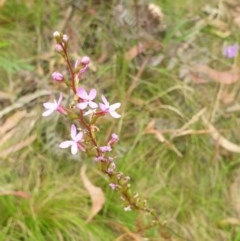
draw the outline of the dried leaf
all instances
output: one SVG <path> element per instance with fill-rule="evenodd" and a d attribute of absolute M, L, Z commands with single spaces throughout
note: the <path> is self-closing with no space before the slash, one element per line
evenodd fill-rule
<path fill-rule="evenodd" d="M 240 70 L 235 68 L 228 71 L 219 71 L 204 65 L 202 65 L 198 66 L 192 67 L 193 71 L 190 71 L 190 76 L 192 73 L 192 79 L 198 82 L 199 83 L 203 83 L 207 82 L 207 79 L 210 79 L 216 82 L 222 83 L 227 85 L 232 84 L 239 80 L 240 72 Z"/>
<path fill-rule="evenodd" d="M 80 173 L 82 181 L 84 186 L 88 192 L 90 196 L 92 204 L 91 210 L 89 216 L 86 221 L 86 222 L 90 222 L 93 218 L 102 208 L 105 202 L 105 197 L 103 192 L 101 188 L 95 186 L 91 183 L 86 174 L 86 167 L 84 164 L 81 169 L 81 173 Z"/>
<path fill-rule="evenodd" d="M 165 143 L 167 147 L 174 151 L 179 157 L 182 157 L 182 153 L 169 141 L 166 139 L 165 138 L 162 133 L 161 130 L 154 129 L 155 124 L 155 120 L 152 120 L 147 126 L 145 130 L 145 132 L 150 134 L 154 134 L 157 139 L 161 142 Z"/>
<path fill-rule="evenodd" d="M 17 125 L 20 121 L 26 114 L 26 111 L 17 111 L 17 112 L 10 116 L 6 121 L 0 128 L 0 135 L 3 135 L 4 134 L 11 129 Z"/>
<path fill-rule="evenodd" d="M 10 100 L 14 98 L 14 95 L 5 91 L 0 91 L 0 100 L 3 99 L 4 100 L 5 99 Z"/>
<path fill-rule="evenodd" d="M 0 9 L 4 7 L 6 0 L 0 0 Z"/>
<path fill-rule="evenodd" d="M 128 61 L 130 61 L 136 57 L 140 54 L 144 52 L 145 50 L 145 45 L 143 43 L 139 43 L 133 47 L 126 53 L 125 54 L 125 59 Z"/>
<path fill-rule="evenodd" d="M 11 195 L 16 196 L 27 199 L 31 197 L 29 194 L 23 191 L 0 191 L 0 196 L 7 195 Z"/>
<path fill-rule="evenodd" d="M 222 147 L 231 152 L 238 153 L 240 153 L 240 146 L 230 141 L 221 135 L 217 129 L 204 117 L 202 117 L 202 120 L 205 126 L 210 130 L 210 134 L 215 141 Z"/>
<path fill-rule="evenodd" d="M 7 133 L 2 136 L 1 135 L 0 142 L 0 146 L 1 146 L 5 143 L 10 139 L 12 138 L 16 131 L 17 130 L 13 129 L 7 132 Z"/>

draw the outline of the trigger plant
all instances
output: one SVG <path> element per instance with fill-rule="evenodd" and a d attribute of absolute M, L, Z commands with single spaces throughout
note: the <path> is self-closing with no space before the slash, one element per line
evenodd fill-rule
<path fill-rule="evenodd" d="M 65 34 L 55 31 L 53 35 L 56 41 L 55 49 L 65 60 L 69 72 L 69 76 L 65 76 L 60 72 L 57 71 L 52 74 L 52 79 L 56 82 L 65 83 L 71 93 L 72 99 L 70 102 L 72 104 L 68 106 L 62 106 L 63 93 L 58 94 L 59 98 L 50 102 L 43 103 L 45 110 L 42 115 L 45 117 L 52 115 L 63 115 L 69 119 L 69 136 L 62 143 L 58 143 L 60 148 L 69 148 L 72 155 L 76 155 L 80 152 L 87 154 L 94 153 L 94 162 L 101 172 L 107 176 L 109 181 L 109 187 L 115 192 L 119 194 L 120 199 L 123 203 L 123 210 L 128 212 L 133 211 L 142 211 L 147 213 L 152 217 L 152 221 L 148 228 L 157 225 L 162 226 L 155 211 L 148 206 L 147 201 L 141 198 L 137 192 L 132 191 L 130 183 L 130 177 L 118 170 L 114 156 L 112 153 L 115 145 L 119 142 L 119 136 L 114 132 L 106 143 L 99 143 L 96 131 L 102 129 L 98 121 L 106 115 L 116 119 L 121 118 L 121 102 L 110 103 L 104 95 L 99 96 L 98 91 L 94 88 L 87 89 L 83 88 L 82 82 L 83 80 L 82 75 L 89 69 L 89 65 L 91 61 L 89 57 L 85 56 L 76 60 L 72 67 L 68 52 L 69 37 Z M 101 121 L 102 126 L 103 121 Z"/>

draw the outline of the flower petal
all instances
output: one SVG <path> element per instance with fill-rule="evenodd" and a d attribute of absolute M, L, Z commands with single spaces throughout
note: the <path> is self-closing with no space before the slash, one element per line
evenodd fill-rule
<path fill-rule="evenodd" d="M 77 108 L 81 109 L 82 110 L 83 110 L 87 107 L 88 103 L 89 102 L 82 102 L 77 104 Z"/>
<path fill-rule="evenodd" d="M 46 110 L 46 111 L 42 113 L 42 117 L 43 115 L 45 117 L 50 115 L 56 110 L 52 109 L 48 109 L 50 110 Z"/>
<path fill-rule="evenodd" d="M 98 107 L 98 104 L 92 101 L 90 101 L 89 104 L 90 107 L 94 109 Z"/>
<path fill-rule="evenodd" d="M 60 143 L 59 147 L 62 148 L 67 148 L 73 145 L 75 143 L 72 141 L 65 141 L 61 143 Z"/>
<path fill-rule="evenodd" d="M 63 93 L 60 93 L 59 98 L 57 102 L 58 107 L 59 106 L 61 102 L 63 97 L 62 94 Z"/>
<path fill-rule="evenodd" d="M 102 111 L 104 111 L 108 110 L 108 106 L 104 105 L 106 104 L 99 103 L 99 106 Z"/>
<path fill-rule="evenodd" d="M 78 142 L 82 140 L 83 136 L 83 132 L 79 132 L 74 139 L 75 142 Z"/>
<path fill-rule="evenodd" d="M 109 106 L 109 103 L 104 95 L 101 96 L 103 103 L 107 106 Z"/>
<path fill-rule="evenodd" d="M 47 102 L 45 103 L 43 103 L 44 108 L 49 109 L 53 109 L 55 105 L 55 103 Z"/>
<path fill-rule="evenodd" d="M 71 136 L 72 140 L 76 140 L 75 139 L 77 132 L 76 126 L 73 124 L 71 126 Z"/>
<path fill-rule="evenodd" d="M 109 114 L 114 118 L 120 118 L 121 116 L 121 115 L 114 111 L 109 112 Z"/>
<path fill-rule="evenodd" d="M 77 154 L 78 148 L 77 143 L 73 143 L 71 147 L 71 151 L 72 155 L 76 155 Z"/>
<path fill-rule="evenodd" d="M 113 104 L 109 107 L 110 111 L 113 110 L 115 110 L 121 106 L 121 103 L 117 103 Z"/>
<path fill-rule="evenodd" d="M 84 100 L 88 100 L 88 98 L 89 98 L 87 93 L 85 89 L 80 87 L 79 89 L 78 87 L 77 94 L 80 98 Z"/>
<path fill-rule="evenodd" d="M 91 100 L 95 99 L 97 93 L 96 89 L 91 89 L 89 93 L 89 94 L 88 98 L 89 96 L 89 100 Z"/>

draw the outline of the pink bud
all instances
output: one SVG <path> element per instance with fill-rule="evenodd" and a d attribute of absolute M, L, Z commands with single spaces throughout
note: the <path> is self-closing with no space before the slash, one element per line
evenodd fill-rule
<path fill-rule="evenodd" d="M 108 145 L 112 146 L 113 145 L 118 142 L 119 138 L 118 137 L 115 133 L 113 133 L 109 142 L 108 141 Z"/>
<path fill-rule="evenodd" d="M 90 64 L 90 58 L 88 56 L 84 56 L 83 58 L 82 56 L 81 63 L 82 65 L 86 65 Z"/>
<path fill-rule="evenodd" d="M 112 150 L 110 146 L 102 146 L 98 148 L 100 149 L 99 150 L 104 153 L 105 152 L 110 152 Z"/>
<path fill-rule="evenodd" d="M 62 38 L 65 43 L 67 43 L 69 39 L 68 35 L 64 34 Z"/>
<path fill-rule="evenodd" d="M 110 183 L 109 185 L 112 190 L 114 190 L 118 188 L 118 185 L 113 183 Z"/>
<path fill-rule="evenodd" d="M 55 72 L 53 73 L 52 74 L 52 78 L 54 81 L 61 82 L 64 80 L 64 76 L 60 73 L 59 72 Z"/>
<path fill-rule="evenodd" d="M 103 156 L 99 156 L 95 158 L 96 163 L 97 162 L 101 161 L 105 161 L 105 158 Z"/>
<path fill-rule="evenodd" d="M 63 51 L 63 47 L 59 44 L 56 44 L 55 46 L 55 50 L 58 52 L 62 52 Z"/>

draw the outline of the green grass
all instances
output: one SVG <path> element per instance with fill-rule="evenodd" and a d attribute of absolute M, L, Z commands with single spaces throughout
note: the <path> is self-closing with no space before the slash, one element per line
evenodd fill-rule
<path fill-rule="evenodd" d="M 129 41 L 118 27 L 112 23 L 111 12 L 104 2 L 87 1 L 84 11 L 77 7 L 67 22 L 65 30 L 71 36 L 70 47 L 74 52 L 71 57 L 86 54 L 92 58 L 98 71 L 89 70 L 88 79 L 84 84 L 90 88 L 95 87 L 113 101 L 119 101 L 123 104 L 121 120 L 107 120 L 101 123 L 101 129 L 98 134 L 101 141 L 105 140 L 106 133 L 117 132 L 120 136 L 120 142 L 115 148 L 118 169 L 131 177 L 132 189 L 148 200 L 149 205 L 156 209 L 161 221 L 166 221 L 173 240 L 210 241 L 240 240 L 239 225 L 218 225 L 228 218 L 238 218 L 229 193 L 234 174 L 238 169 L 240 160 L 238 155 L 224 150 L 208 135 L 188 135 L 174 138 L 171 141 L 184 156 L 180 157 L 165 144 L 158 141 L 154 136 L 145 132 L 146 127 L 151 120 L 156 120 L 156 128 L 164 131 L 180 128 L 203 108 L 207 108 L 207 115 L 211 115 L 220 84 L 212 83 L 201 85 L 183 82 L 179 77 L 178 71 L 181 66 L 181 60 L 172 70 L 166 69 L 171 58 L 170 50 L 186 40 L 191 36 L 190 18 L 200 13 L 200 8 L 208 1 L 172 1 L 153 1 L 163 7 L 168 25 L 165 35 L 160 41 L 164 47 L 151 54 L 164 54 L 165 58 L 161 64 L 156 66 L 147 65 L 130 96 L 126 94 L 141 66 L 142 61 L 148 54 L 142 55 L 130 62 L 125 61 L 124 54 L 139 40 L 137 35 Z M 23 107 L 35 121 L 32 133 L 38 136 L 34 142 L 19 151 L 8 156 L 0 158 L 1 171 L 0 180 L 0 190 L 23 190 L 31 195 L 31 199 L 24 199 L 14 196 L 0 196 L 0 241 L 89 241 L 136 240 L 128 235 L 121 239 L 116 239 L 128 231 L 134 232 L 140 226 L 151 221 L 148 216 L 134 212 L 124 212 L 120 197 L 109 188 L 107 180 L 97 169 L 91 158 L 82 155 L 79 159 L 70 157 L 69 151 L 59 151 L 58 145 L 68 134 L 69 124 L 66 119 L 57 118 L 41 119 L 42 105 L 48 97 L 43 97 Z M 68 0 L 59 4 L 55 1 L 34 1 L 28 6 L 23 2 L 15 0 L 7 1 L 0 13 L 0 20 L 2 24 L 0 31 L 0 65 L 4 68 L 0 70 L 0 91 L 10 92 L 19 96 L 30 93 L 38 89 L 49 89 L 56 93 L 62 88 L 50 82 L 50 72 L 65 67 L 56 54 L 48 56 L 53 47 L 52 34 L 64 21 L 66 10 L 69 6 Z M 92 183 L 102 188 L 106 197 L 106 203 L 98 215 L 89 223 L 85 223 L 91 208 L 90 199 L 80 177 L 80 170 L 83 163 L 87 164 L 88 169 L 87 173 Z M 239 116 L 238 112 L 226 113 L 224 107 L 221 103 L 214 124 L 221 133 L 235 143 L 239 143 Z M 199 48 L 206 47 L 216 57 L 209 65 L 224 69 L 231 64 L 220 55 L 223 40 L 206 31 L 202 31 L 194 42 Z M 165 240 L 161 235 L 161 227 L 155 227 L 142 233 L 146 240 Z M 16 98 L 0 102 L 2 108 L 14 104 Z M 193 129 L 205 129 L 204 125 L 199 121 L 189 127 Z M 103 52 L 108 58 L 98 65 L 97 60 Z M 238 33 L 234 32 L 228 40 L 232 41 L 240 38 Z M 27 71 L 30 81 L 20 74 L 22 70 Z M 171 140 L 171 133 L 165 133 L 165 137 Z M 10 114 L 3 117 L 2 124 Z M 15 129 L 21 133 L 24 129 Z M 239 83 L 234 87 L 239 89 Z M 183 35 L 178 35 L 179 30 Z"/>

